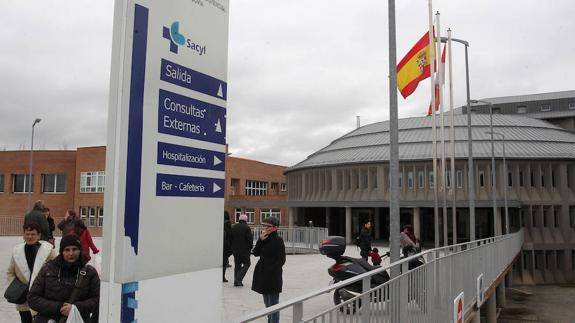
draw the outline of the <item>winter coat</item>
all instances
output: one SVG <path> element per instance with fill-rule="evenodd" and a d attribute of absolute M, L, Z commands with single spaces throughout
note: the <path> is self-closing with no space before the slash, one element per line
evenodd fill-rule
<path fill-rule="evenodd" d="M 267 294 L 282 293 L 282 267 L 285 263 L 286 259 L 284 240 L 275 232 L 271 233 L 265 240 L 258 239 L 255 247 L 252 253 L 257 257 L 261 257 L 255 267 L 253 275 L 252 290 L 261 294 Z"/>
<path fill-rule="evenodd" d="M 54 239 L 53 232 L 53 230 L 54 232 L 56 227 L 55 224 L 54 219 L 50 216 L 46 218 L 49 226 L 49 239 Z"/>
<path fill-rule="evenodd" d="M 57 226 L 62 232 L 62 236 L 64 236 L 70 234 L 75 234 L 79 236 L 81 235 L 81 231 L 82 229 L 86 229 L 86 227 L 83 222 L 83 221 L 77 218 L 69 218 L 67 219 L 62 219 Z"/>
<path fill-rule="evenodd" d="M 29 281 L 34 281 L 42 267 L 47 261 L 54 259 L 57 255 L 57 253 L 51 244 L 45 241 L 39 241 L 40 245 L 38 249 L 34 263 L 32 272 L 30 272 L 26 258 L 25 251 L 25 243 L 20 243 L 14 247 L 7 272 L 8 286 L 16 276 L 23 284 L 29 284 L 29 289 L 31 285 Z M 29 307 L 27 303 L 22 304 L 17 304 L 16 307 L 17 311 L 28 311 Z"/>
<path fill-rule="evenodd" d="M 41 209 L 35 208 L 32 211 L 25 215 L 24 222 L 25 224 L 34 223 L 38 224 L 40 226 L 41 232 L 41 240 L 48 241 L 50 236 L 49 231 L 49 226 L 48 222 Z"/>
<path fill-rule="evenodd" d="M 252 232 L 250 228 L 245 221 L 240 221 L 231 228 L 230 236 L 231 238 L 231 248 L 234 256 L 249 256 L 251 251 L 253 247 L 253 236 Z"/>
<path fill-rule="evenodd" d="M 368 229 L 364 228 L 361 231 L 359 236 L 360 244 L 359 246 L 361 251 L 363 251 L 367 254 L 371 249 L 371 242 L 372 238 L 370 233 Z"/>
<path fill-rule="evenodd" d="M 231 232 L 230 234 L 231 229 L 231 225 L 229 221 L 225 221 L 224 223 L 223 240 L 223 256 L 226 258 L 232 255 L 231 240 Z"/>
<path fill-rule="evenodd" d="M 74 289 L 74 285 L 64 285 L 60 280 L 61 267 L 64 260 L 59 256 L 45 265 L 40 271 L 28 294 L 28 303 L 30 308 L 38 312 L 34 322 L 37 323 L 43 323 L 47 322 L 51 319 L 59 320 L 60 316 L 60 309 L 64 303 L 69 301 L 71 294 Z M 99 303 L 100 280 L 96 271 L 91 265 L 85 265 L 86 275 L 81 284 L 77 299 L 73 304 L 78 308 L 85 323 L 96 323 L 90 320 L 90 312 L 97 316 Z M 86 261 L 82 261 L 82 267 Z"/>
<path fill-rule="evenodd" d="M 89 232 L 88 229 L 84 229 L 80 235 L 80 241 L 82 246 L 83 252 L 85 256 L 88 260 L 91 259 L 90 254 L 90 248 L 94 254 L 100 253 L 98 249 L 95 245 Z"/>

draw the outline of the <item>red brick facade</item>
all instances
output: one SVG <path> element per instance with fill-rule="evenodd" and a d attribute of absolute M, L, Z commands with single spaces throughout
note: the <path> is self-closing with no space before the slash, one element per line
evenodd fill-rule
<path fill-rule="evenodd" d="M 106 146 L 80 148 L 76 151 L 33 151 L 33 184 L 32 203 L 37 200 L 43 200 L 57 222 L 61 220 L 68 209 L 74 210 L 80 215 L 85 215 L 84 219 L 94 237 L 101 235 L 101 225 L 104 219 L 103 207 L 104 203 L 103 183 L 98 182 L 98 172 L 105 172 Z M 283 174 L 285 167 L 256 161 L 228 156 L 226 162 L 225 208 L 229 212 L 233 223 L 236 212 L 253 212 L 252 219 L 255 224 L 259 224 L 261 215 L 270 214 L 279 215 L 283 226 L 288 224 L 287 208 L 280 207 L 287 199 L 287 190 L 285 190 L 286 180 Z M 2 151 L 0 155 L 0 184 L 2 184 L 0 191 L 0 235 L 19 234 L 22 219 L 27 209 L 27 193 L 14 192 L 14 175 L 28 175 L 30 152 L 26 151 Z M 51 193 L 43 192 L 43 179 L 45 174 L 64 174 L 66 179 L 65 192 Z M 249 183 L 257 185 L 257 189 L 246 188 L 247 181 L 255 181 Z M 248 194 L 266 194 L 256 196 Z M 54 234 L 59 234 L 58 229 Z"/>

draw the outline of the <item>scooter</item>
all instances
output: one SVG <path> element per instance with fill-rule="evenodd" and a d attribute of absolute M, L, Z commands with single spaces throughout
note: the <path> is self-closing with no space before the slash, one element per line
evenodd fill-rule
<path fill-rule="evenodd" d="M 334 279 L 330 282 L 334 284 L 370 271 L 380 268 L 380 266 L 373 266 L 362 258 L 355 258 L 343 256 L 346 247 L 345 238 L 340 236 L 331 236 L 321 242 L 319 250 L 321 254 L 325 255 L 331 259 L 335 260 L 335 264 L 328 268 L 328 274 Z M 333 296 L 333 302 L 336 305 L 354 298 L 362 293 L 362 281 L 358 281 L 335 290 Z M 386 271 L 382 272 L 372 276 L 370 284 L 372 289 L 388 281 L 390 277 Z M 351 302 L 345 307 L 340 308 L 341 312 L 354 313 L 361 305 L 361 299 L 356 302 Z M 388 251 L 383 257 L 390 256 Z M 373 300 L 377 302 L 382 300 Z"/>

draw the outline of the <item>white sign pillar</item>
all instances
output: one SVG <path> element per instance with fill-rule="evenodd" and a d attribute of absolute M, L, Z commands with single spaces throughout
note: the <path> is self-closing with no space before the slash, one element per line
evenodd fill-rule
<path fill-rule="evenodd" d="M 225 165 L 227 77 L 228 0 L 197 1 L 193 0 L 116 0 L 115 7 L 107 149 L 103 265 L 100 306 L 100 322 L 221 322 L 221 279 Z"/>

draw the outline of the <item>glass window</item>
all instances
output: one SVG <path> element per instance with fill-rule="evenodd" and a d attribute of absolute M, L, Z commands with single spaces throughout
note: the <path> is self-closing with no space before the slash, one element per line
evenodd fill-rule
<path fill-rule="evenodd" d="M 3 193 L 4 191 L 4 175 L 0 175 L 0 193 Z"/>
<path fill-rule="evenodd" d="M 13 192 L 16 193 L 29 192 L 33 192 L 33 188 L 34 176 L 33 174 L 30 178 L 28 174 L 14 174 L 13 177 Z M 29 178 L 31 181 L 31 183 L 29 182 Z"/>
<path fill-rule="evenodd" d="M 79 210 L 80 218 L 84 223 L 88 222 L 86 221 L 87 217 L 87 207 L 80 207 Z"/>
<path fill-rule="evenodd" d="M 267 195 L 268 182 L 267 184 L 267 182 L 251 180 L 246 180 L 245 193 L 245 195 L 252 196 L 263 196 Z"/>
<path fill-rule="evenodd" d="M 98 227 L 102 227 L 103 225 L 104 215 L 104 211 L 103 207 L 99 207 L 98 210 L 98 220 L 97 225 Z"/>
<path fill-rule="evenodd" d="M 541 106 L 541 111 L 544 112 L 551 111 L 551 106 L 548 104 L 544 104 L 542 105 Z"/>
<path fill-rule="evenodd" d="M 479 186 L 481 187 L 485 187 L 485 178 L 484 173 L 485 172 L 481 171 L 479 173 Z"/>
<path fill-rule="evenodd" d="M 248 224 L 253 224 L 255 221 L 255 210 L 252 208 L 246 208 L 245 210 L 245 214 L 246 214 L 248 218 L 247 221 Z"/>
<path fill-rule="evenodd" d="M 240 208 L 236 208 L 235 211 L 235 221 L 236 223 L 239 222 L 239 217 L 242 213 L 242 209 Z"/>
<path fill-rule="evenodd" d="M 414 172 L 410 171 L 408 173 L 408 189 L 412 190 L 414 187 L 414 182 L 413 173 Z"/>
<path fill-rule="evenodd" d="M 282 192 L 286 192 L 287 191 L 287 187 L 286 183 L 280 183 L 280 189 Z"/>
<path fill-rule="evenodd" d="M 423 171 L 419 171 L 418 174 L 418 188 L 423 189 L 424 187 L 424 177 L 425 179 L 424 173 Z"/>
<path fill-rule="evenodd" d="M 429 188 L 432 189 L 434 188 L 434 174 L 433 172 L 429 172 Z"/>
<path fill-rule="evenodd" d="M 530 186 L 533 187 L 535 186 L 534 177 L 534 171 L 531 171 L 530 176 Z"/>
<path fill-rule="evenodd" d="M 66 174 L 42 174 L 42 193 L 62 193 L 66 192 L 66 185 L 67 187 L 66 178 Z"/>
<path fill-rule="evenodd" d="M 527 113 L 527 107 L 525 106 L 518 106 L 517 109 L 517 113 L 519 114 L 523 114 Z"/>
<path fill-rule="evenodd" d="M 456 172 L 456 182 L 457 188 L 462 188 L 463 186 L 463 171 L 459 170 L 457 171 Z"/>
<path fill-rule="evenodd" d="M 510 170 L 508 173 L 507 181 L 507 185 L 510 187 L 514 186 L 513 185 L 513 174 Z"/>
<path fill-rule="evenodd" d="M 367 170 L 362 173 L 362 187 L 363 189 L 367 189 L 368 187 L 368 172 Z"/>
<path fill-rule="evenodd" d="M 263 220 L 268 217 L 272 216 L 277 218 L 280 222 L 281 224 L 281 210 L 278 208 L 273 208 L 269 209 L 260 209 L 260 223 L 263 223 Z"/>
<path fill-rule="evenodd" d="M 552 169 L 551 174 L 551 187 L 556 187 L 556 182 L 555 173 Z"/>
<path fill-rule="evenodd" d="M 105 171 L 95 171 L 91 172 L 80 172 L 80 193 L 100 193 L 104 192 L 105 182 Z"/>
<path fill-rule="evenodd" d="M 447 188 L 451 188 L 451 171 L 447 170 L 446 173 L 446 184 Z"/>
<path fill-rule="evenodd" d="M 568 104 L 568 108 L 571 109 L 575 109 L 575 102 L 569 102 Z"/>
<path fill-rule="evenodd" d="M 522 187 L 524 186 L 523 172 L 521 170 L 519 173 L 519 186 Z"/>
<path fill-rule="evenodd" d="M 89 219 L 88 225 L 91 226 L 95 226 L 95 221 L 96 209 L 93 207 L 88 207 L 88 221 Z"/>

